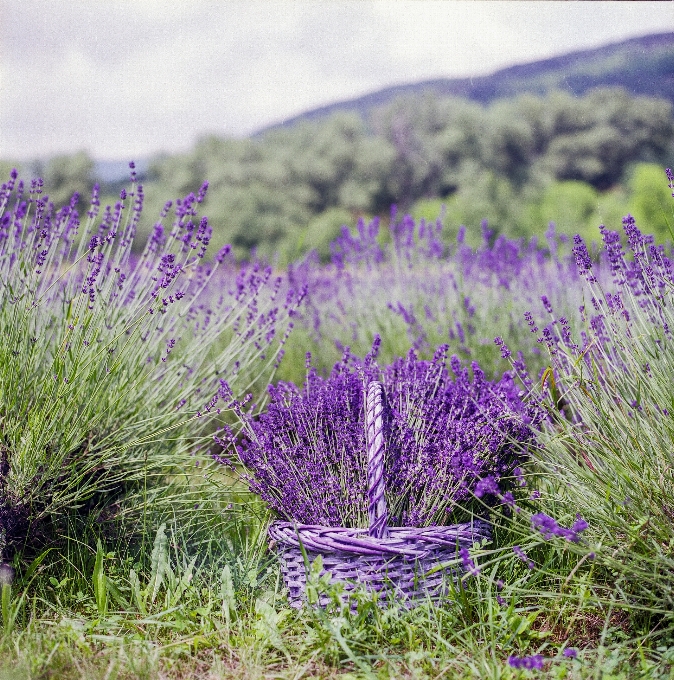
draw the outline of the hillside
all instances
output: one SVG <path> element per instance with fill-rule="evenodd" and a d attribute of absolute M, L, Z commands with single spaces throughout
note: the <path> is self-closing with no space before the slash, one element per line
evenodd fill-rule
<path fill-rule="evenodd" d="M 593 49 L 573 52 L 548 59 L 509 67 L 487 76 L 469 78 L 437 79 L 389 87 L 357 98 L 317 108 L 259 130 L 256 136 L 274 129 L 291 127 L 300 122 L 324 119 L 337 112 L 356 112 L 367 121 L 372 110 L 405 95 L 418 95 L 429 91 L 439 95 L 460 97 L 487 104 L 497 99 L 510 97 L 527 92 L 542 95 L 554 90 L 562 90 L 578 96 L 593 88 L 603 86 L 621 86 L 634 96 L 641 95 L 663 98 L 674 103 L 674 32 L 648 35 Z"/>

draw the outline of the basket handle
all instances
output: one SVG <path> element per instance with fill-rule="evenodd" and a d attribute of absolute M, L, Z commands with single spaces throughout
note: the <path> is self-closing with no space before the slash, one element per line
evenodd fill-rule
<path fill-rule="evenodd" d="M 368 459 L 368 502 L 369 536 L 376 538 L 388 538 L 387 509 L 385 497 L 384 460 L 383 415 L 382 397 L 383 388 L 380 382 L 372 381 L 368 385 L 366 403 L 366 424 Z"/>

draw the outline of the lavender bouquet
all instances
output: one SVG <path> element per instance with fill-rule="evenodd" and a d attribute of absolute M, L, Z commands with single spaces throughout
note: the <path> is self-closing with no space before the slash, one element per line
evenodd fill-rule
<path fill-rule="evenodd" d="M 381 381 L 384 392 L 385 487 L 389 526 L 427 527 L 447 524 L 459 508 L 476 497 L 494 496 L 513 474 L 532 438 L 531 417 L 510 374 L 506 373 L 497 383 L 488 381 L 475 362 L 470 373 L 454 355 L 447 366 L 447 346 L 440 346 L 431 361 L 420 361 L 414 351 L 382 368 L 375 362 L 380 341 L 377 337 L 372 350 L 362 362 L 346 352 L 327 378 L 320 377 L 307 358 L 307 378 L 302 390 L 288 382 L 269 387 L 270 403 L 260 416 L 244 415 L 244 439 L 219 443 L 235 446 L 248 484 L 282 519 L 308 524 L 357 528 L 368 526 L 367 453 L 365 418 L 365 392 L 370 381 Z"/>

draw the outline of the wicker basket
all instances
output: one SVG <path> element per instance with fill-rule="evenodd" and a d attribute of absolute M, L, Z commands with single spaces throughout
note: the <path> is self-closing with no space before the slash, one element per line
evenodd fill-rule
<path fill-rule="evenodd" d="M 332 582 L 344 582 L 344 597 L 357 588 L 364 587 L 380 594 L 382 604 L 391 596 L 409 605 L 428 598 L 436 601 L 446 596 L 448 577 L 456 580 L 462 571 L 459 566 L 429 571 L 443 563 L 457 558 L 460 549 L 491 537 L 490 525 L 477 519 L 473 523 L 422 528 L 387 526 L 387 511 L 384 493 L 384 446 L 382 420 L 382 385 L 373 381 L 368 385 L 366 411 L 368 458 L 368 503 L 369 529 L 359 529 L 299 524 L 281 521 L 273 522 L 268 530 L 271 544 L 279 556 L 282 572 L 292 606 L 301 607 L 305 601 L 307 569 L 302 547 L 311 563 L 320 554 L 323 561 L 323 573 L 329 573 Z M 330 599 L 323 595 L 318 601 L 324 607 Z"/>

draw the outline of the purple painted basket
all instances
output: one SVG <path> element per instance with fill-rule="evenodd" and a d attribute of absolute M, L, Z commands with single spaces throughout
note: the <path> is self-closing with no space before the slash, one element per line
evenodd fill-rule
<path fill-rule="evenodd" d="M 305 601 L 307 571 L 302 546 L 310 563 L 320 554 L 323 561 L 323 573 L 329 572 L 332 582 L 343 582 L 345 596 L 361 586 L 379 593 L 384 603 L 391 594 L 397 600 L 403 600 L 409 605 L 430 598 L 436 602 L 446 596 L 448 578 L 456 579 L 462 570 L 459 566 L 430 570 L 458 557 L 459 550 L 491 537 L 490 525 L 477 519 L 471 523 L 423 528 L 387 526 L 387 511 L 385 498 L 382 385 L 374 381 L 368 385 L 366 407 L 368 462 L 368 501 L 369 529 L 360 529 L 300 524 L 283 521 L 274 521 L 268 530 L 271 544 L 279 556 L 285 585 L 289 590 L 290 606 L 301 607 Z M 320 596 L 319 604 L 324 607 L 329 601 L 328 596 Z"/>

